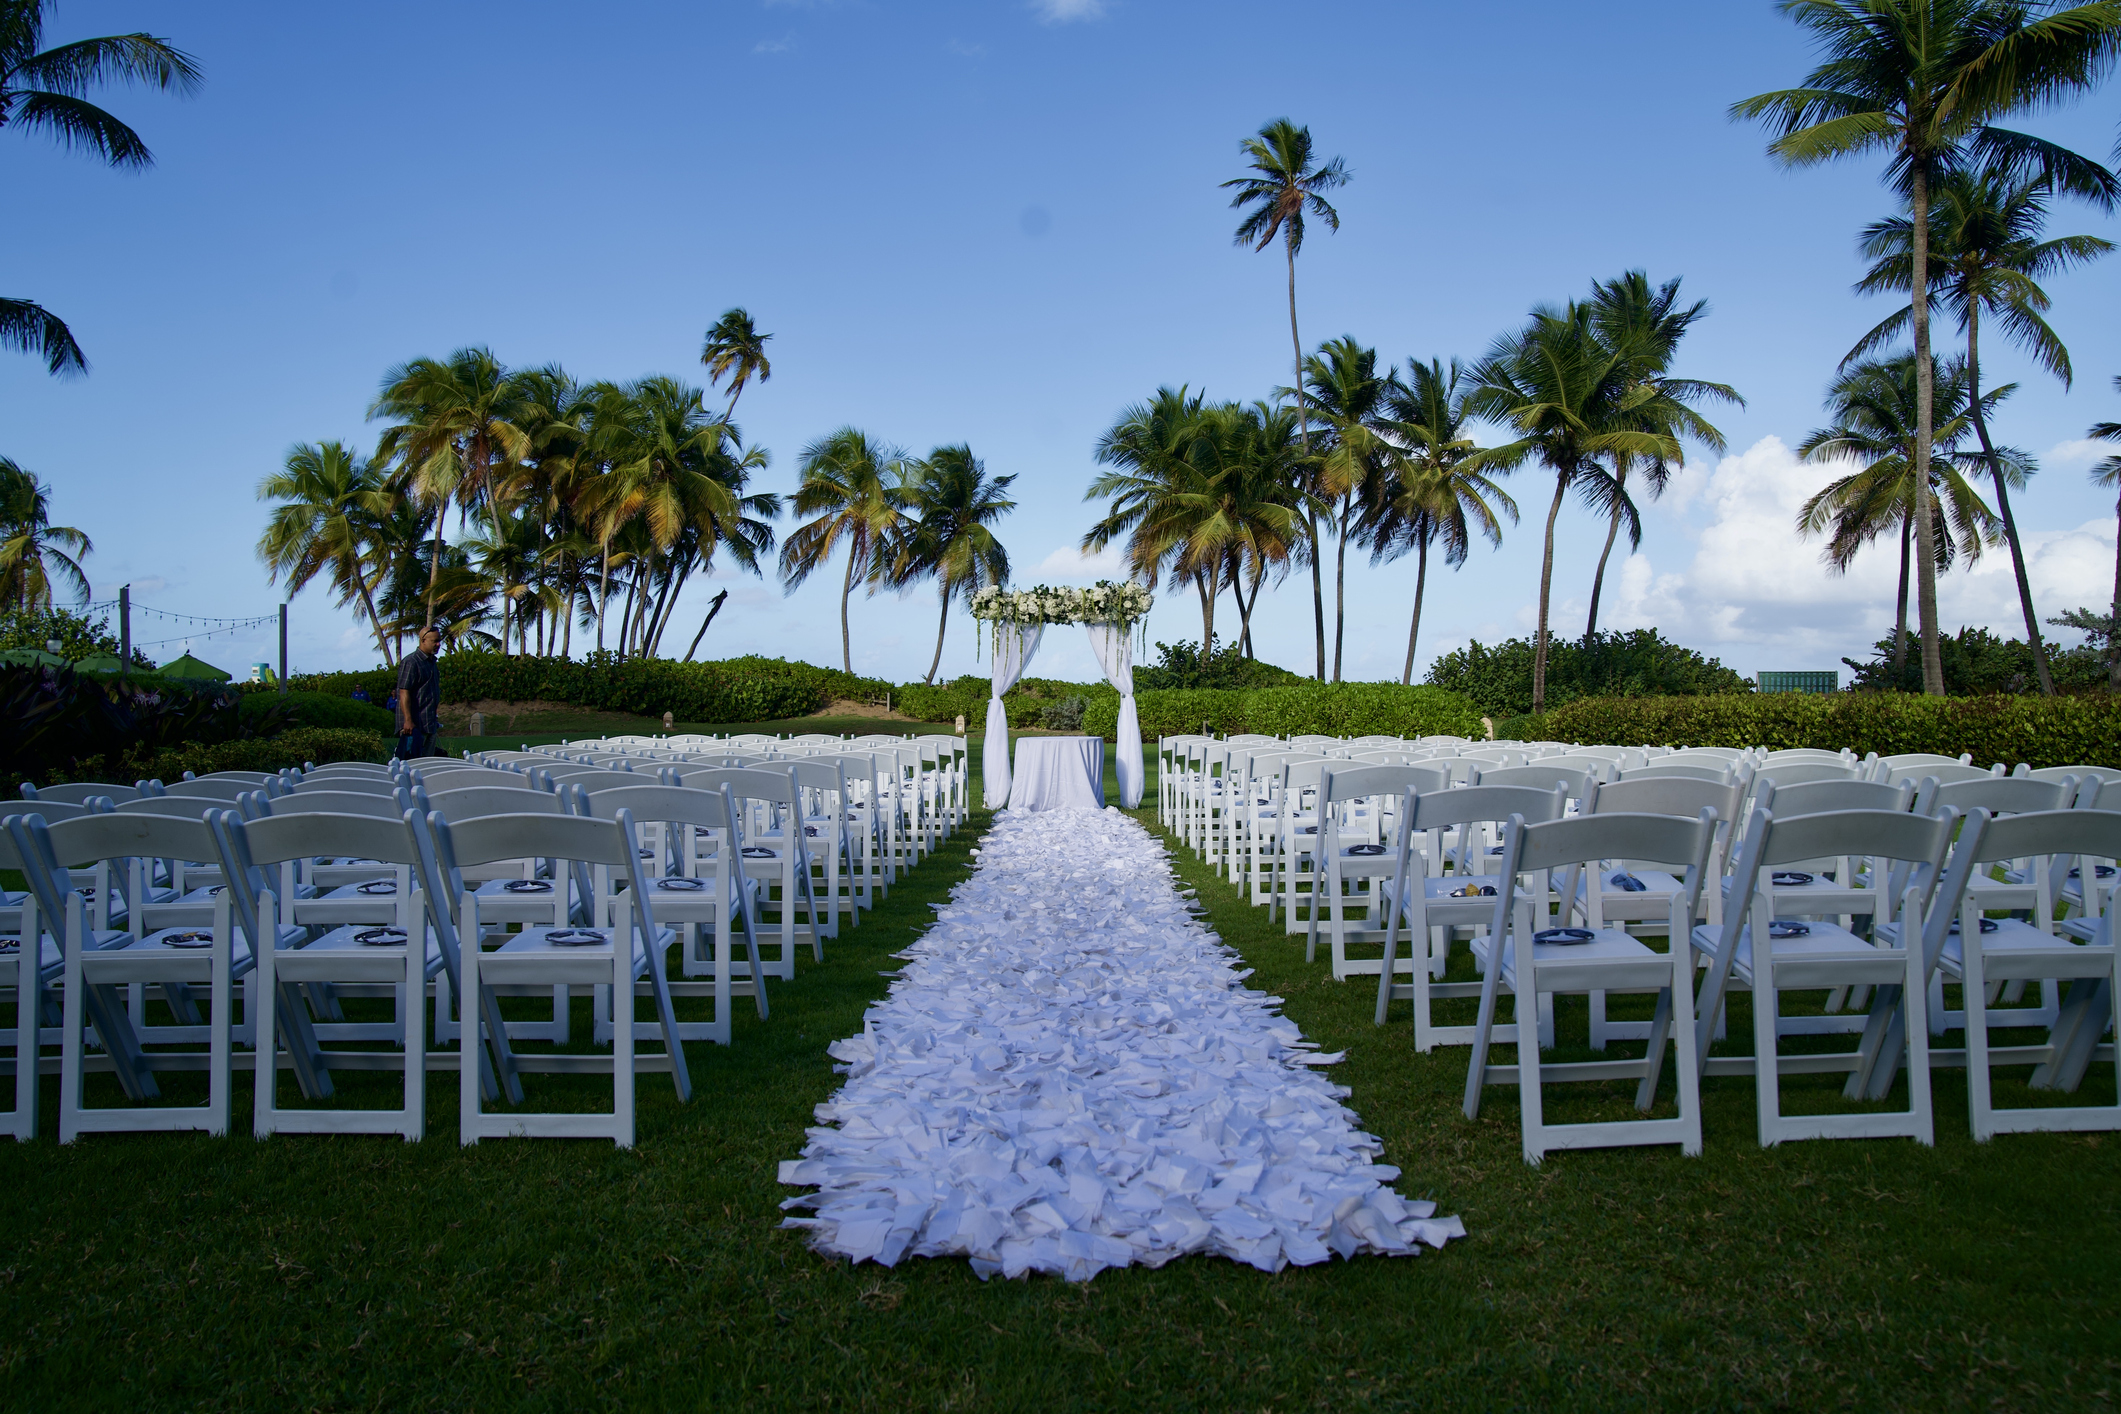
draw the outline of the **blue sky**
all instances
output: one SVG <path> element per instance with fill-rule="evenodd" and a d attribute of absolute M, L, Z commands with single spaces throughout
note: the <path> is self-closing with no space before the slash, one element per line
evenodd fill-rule
<path fill-rule="evenodd" d="M 1184 4 L 1137 0 L 932 3 L 366 3 L 356 6 L 70 0 L 53 11 L 49 40 L 145 28 L 197 55 L 208 81 L 191 103 L 126 91 L 108 97 L 158 154 L 153 172 L 116 175 L 17 132 L 0 133 L 0 155 L 21 219 L 0 226 L 5 285 L 67 317 L 94 364 L 89 378 L 55 381 L 19 355 L 0 361 L 0 449 L 54 483 L 57 518 L 89 532 L 97 597 L 131 581 L 137 603 L 208 616 L 265 613 L 280 599 L 252 552 L 264 515 L 253 489 L 298 440 L 374 438 L 363 413 L 388 365 L 481 342 L 512 364 L 559 362 L 584 379 L 666 372 L 698 380 L 701 333 L 724 307 L 746 305 L 773 338 L 774 378 L 744 394 L 737 421 L 775 460 L 762 485 L 791 489 L 802 444 L 848 422 L 917 452 L 962 439 L 1014 484 L 1020 507 L 1002 531 L 1022 582 L 1096 576 L 1071 551 L 1097 512 L 1082 500 L 1099 431 L 1162 382 L 1250 399 L 1289 379 L 1281 257 L 1236 249 L 1221 180 L 1239 173 L 1238 141 L 1270 117 L 1291 116 L 1352 168 L 1338 235 L 1314 226 L 1297 275 L 1306 344 L 1351 332 L 1389 358 L 1475 356 L 1528 309 L 1634 266 L 1713 305 L 1684 352 L 1682 372 L 1736 385 L 1749 406 L 1720 415 L 1729 457 L 1700 458 L 1648 517 L 1642 552 L 1617 571 L 1604 621 L 1656 627 L 1741 669 L 1832 667 L 1890 627 L 1891 554 L 1830 581 L 1788 520 L 1827 473 L 1793 460 L 1838 357 L 1885 309 L 1852 296 L 1855 233 L 1889 206 L 1872 166 L 1786 172 L 1767 161 L 1762 132 L 1724 120 L 1732 100 L 1798 81 L 1810 62 L 1800 35 L 1763 0 L 1519 4 L 1508 13 L 1466 4 Z M 2086 483 L 2088 424 L 2120 415 L 2119 256 L 2049 285 L 2079 376 L 2071 393 L 1999 345 L 1984 359 L 1989 378 L 2023 378 L 1996 431 L 2043 463 L 2020 507 L 2044 614 L 2112 592 L 2114 503 Z M 1420 657 L 1530 627 L 1546 487 L 1529 471 L 1512 480 L 1527 522 L 1457 572 L 1432 573 Z M 837 575 L 785 598 L 774 581 L 738 581 L 702 652 L 838 658 Z M 1351 551 L 1347 676 L 1396 678 L 1405 649 L 1412 562 L 1372 569 Z M 926 592 L 854 603 L 856 668 L 904 680 L 927 670 L 936 614 Z M 315 586 L 292 601 L 297 668 L 369 664 L 355 621 Z M 1562 513 L 1555 623 L 1578 632 L 1603 528 L 1574 505 Z M 2010 626 L 2017 614 L 2003 554 L 1943 584 L 1945 622 Z M 1268 592 L 1254 630 L 1262 656 L 1305 670 L 1312 656 L 1307 582 Z M 2117 88 L 2025 125 L 2102 157 L 2113 147 Z M 1197 600 L 1168 594 L 1151 617 L 1151 639 L 1198 636 Z M 1088 646 L 1055 633 L 1032 671 L 1091 678 Z M 263 632 L 193 646 L 231 669 L 271 654 Z M 2063 206 L 2050 230 L 2116 236 L 2114 219 Z M 943 672 L 975 671 L 968 621 L 955 616 Z M 697 583 L 676 621 L 687 639 L 714 585 Z"/>

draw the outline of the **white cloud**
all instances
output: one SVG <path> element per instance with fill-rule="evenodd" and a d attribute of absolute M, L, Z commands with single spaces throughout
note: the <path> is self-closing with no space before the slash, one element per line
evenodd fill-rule
<path fill-rule="evenodd" d="M 1054 24 L 1102 18 L 1106 10 L 1105 0 L 1029 0 L 1029 6 L 1045 24 Z"/>
<path fill-rule="evenodd" d="M 1076 580 L 1093 581 L 1099 579 L 1123 577 L 1124 565 L 1119 549 L 1113 545 L 1092 554 L 1086 554 L 1075 548 L 1064 546 L 1053 550 L 1039 565 L 1036 574 L 1043 579 Z"/>
<path fill-rule="evenodd" d="M 1828 667 L 1845 656 L 1866 657 L 1868 646 L 1891 632 L 1898 573 L 1897 540 L 1883 540 L 1859 556 L 1844 576 L 1832 575 L 1819 560 L 1820 541 L 1801 538 L 1794 529 L 1798 509 L 1837 469 L 1800 461 L 1780 439 L 1768 436 L 1741 453 L 1725 458 L 1688 490 L 1707 514 L 1692 559 L 1683 569 L 1660 573 L 1649 554 L 1632 554 L 1610 574 L 1603 623 L 1615 628 L 1655 627 L 1666 638 L 1757 667 Z M 2044 617 L 2074 605 L 2102 603 L 2111 593 L 2114 547 L 2113 524 L 2095 520 L 2070 531 L 2022 531 L 2034 599 Z M 1974 624 L 2022 638 L 2024 629 L 2008 550 L 1998 547 L 1971 567 L 1960 566 L 1939 580 L 1939 619 L 1947 631 Z M 1557 607 L 1556 622 L 1568 623 L 1568 613 Z"/>
<path fill-rule="evenodd" d="M 2042 460 L 2044 466 L 2051 468 L 2074 468 L 2087 469 L 2100 460 L 2121 451 L 2114 443 L 2100 439 L 2082 438 L 2061 442 L 2050 448 Z"/>
<path fill-rule="evenodd" d="M 776 39 L 761 39 L 754 47 L 753 52 L 759 54 L 783 53 L 792 51 L 796 46 L 795 36 L 791 33 Z"/>

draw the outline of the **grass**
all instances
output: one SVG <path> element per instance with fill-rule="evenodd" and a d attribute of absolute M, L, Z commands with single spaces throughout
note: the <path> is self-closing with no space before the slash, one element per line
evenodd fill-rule
<path fill-rule="evenodd" d="M 1288 938 L 1181 852 L 1214 924 L 1313 1039 L 1349 1055 L 1333 1074 L 1405 1176 L 1398 1187 L 1465 1218 L 1470 1238 L 1417 1260 L 1372 1258 L 1266 1275 L 1215 1257 L 1106 1273 L 1084 1288 L 1049 1279 L 980 1284 L 961 1261 L 909 1261 L 893 1271 L 822 1261 L 778 1225 L 776 1162 L 798 1154 L 812 1110 L 837 1084 L 823 1045 L 855 1030 L 898 951 L 967 868 L 974 823 L 775 999 L 770 1024 L 738 1009 L 735 1046 L 691 1048 L 696 1099 L 680 1108 L 662 1077 L 643 1077 L 638 1150 L 580 1141 L 454 1143 L 454 1076 L 435 1079 L 425 1144 L 377 1138 L 113 1136 L 0 1149 L 0 1401 L 13 1408 L 381 1408 L 792 1407 L 1356 1409 L 1414 1406 L 2056 1408 L 2109 1404 L 2120 1357 L 2116 1267 L 2121 1135 L 2017 1136 L 1977 1148 L 1966 1133 L 1963 1078 L 1939 1073 L 1937 1148 L 1896 1141 L 1754 1145 L 1750 1081 L 1709 1081 L 1705 1156 L 1641 1149 L 1556 1155 L 1536 1171 L 1520 1161 L 1515 1098 L 1497 1091 L 1475 1123 L 1458 1114 L 1466 1052 L 1414 1053 L 1402 1006 L 1388 1029 L 1371 1026 L 1372 987 L 1335 983 Z M 532 1096 L 595 1085 L 532 1075 Z M 1582 1010 L 1563 1006 L 1563 1042 L 1581 1038 Z M 247 1081 L 238 1083 L 238 1129 L 248 1133 Z"/>

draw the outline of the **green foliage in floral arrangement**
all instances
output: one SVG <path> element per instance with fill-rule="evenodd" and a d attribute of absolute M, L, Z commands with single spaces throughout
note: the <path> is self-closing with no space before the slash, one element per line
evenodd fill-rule
<path fill-rule="evenodd" d="M 1851 749 L 1860 755 L 1932 752 L 1953 756 L 1970 752 L 1976 764 L 2091 765 L 2121 769 L 2121 700 L 2102 695 L 1926 697 L 1894 693 L 1840 693 L 1579 699 L 1550 713 L 1545 721 L 1552 739 L 1582 744 Z"/>

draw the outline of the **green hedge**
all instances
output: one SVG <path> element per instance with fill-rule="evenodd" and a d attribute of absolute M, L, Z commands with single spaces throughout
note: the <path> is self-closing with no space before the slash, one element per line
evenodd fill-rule
<path fill-rule="evenodd" d="M 1971 753 L 1976 764 L 2091 765 L 2121 769 L 2121 699 L 2105 696 L 1939 698 L 1880 693 L 1597 698 L 1579 700 L 1550 712 L 1545 720 L 1552 739 L 1583 744 L 1848 749 L 1882 755 L 1926 751 L 1949 755 Z"/>
<path fill-rule="evenodd" d="M 371 732 L 339 728 L 295 727 L 274 737 L 237 740 L 211 744 L 188 744 L 151 751 L 134 751 L 118 759 L 93 758 L 77 763 L 72 769 L 50 773 L 46 784 L 67 781 L 99 781 L 127 784 L 147 777 L 169 782 L 181 779 L 187 769 L 198 776 L 226 770 L 276 771 L 287 767 L 343 761 L 385 761 L 392 747 L 384 736 Z"/>
<path fill-rule="evenodd" d="M 970 732 L 983 730 L 987 703 L 991 694 L 991 677 L 967 675 L 932 686 L 906 684 L 891 690 L 894 709 L 918 720 L 946 723 L 963 714 Z M 1059 680 L 1025 678 L 1004 695 L 1003 702 L 1011 727 L 1037 726 L 1045 710 L 1075 695 L 1088 699 L 1093 717 L 1101 699 L 1109 702 L 1109 715 L 1116 720 L 1118 693 L 1106 683 L 1072 683 Z"/>
<path fill-rule="evenodd" d="M 1380 734 L 1414 736 L 1446 734 L 1477 738 L 1483 735 L 1479 711 L 1468 698 L 1436 687 L 1372 683 L 1312 684 L 1245 691 L 1203 689 L 1138 692 L 1137 707 L 1144 739 L 1200 732 L 1204 724 L 1218 734 L 1251 733 L 1278 735 L 1316 734 L 1351 737 Z M 1116 729 L 1118 699 L 1116 693 L 1092 699 L 1084 720 L 1084 731 L 1111 737 Z"/>
<path fill-rule="evenodd" d="M 838 698 L 877 702 L 894 689 L 886 682 L 799 662 L 755 656 L 714 662 L 686 663 L 660 659 L 620 659 L 609 652 L 578 660 L 453 651 L 440 658 L 441 697 L 447 704 L 488 700 L 511 702 L 555 701 L 587 708 L 654 716 L 669 712 L 680 721 L 698 723 L 776 720 L 811 715 Z M 295 676 L 290 685 L 344 699 L 360 686 L 380 705 L 395 687 L 395 671 L 381 668 L 366 671 Z"/>
<path fill-rule="evenodd" d="M 395 727 L 394 715 L 387 707 L 317 691 L 291 691 L 284 695 L 274 692 L 244 694 L 239 703 L 239 715 L 245 722 L 262 721 L 278 710 L 284 710 L 289 727 L 339 728 L 369 732 L 381 736 L 393 734 Z"/>

